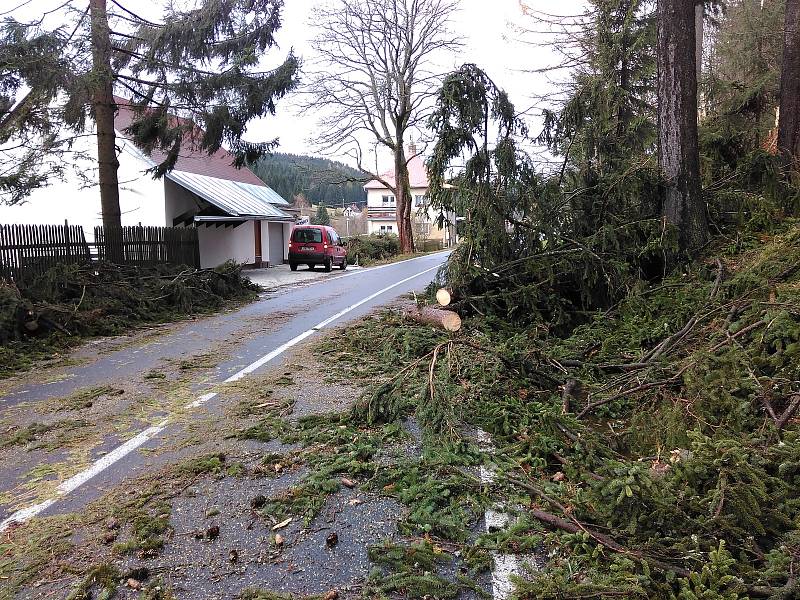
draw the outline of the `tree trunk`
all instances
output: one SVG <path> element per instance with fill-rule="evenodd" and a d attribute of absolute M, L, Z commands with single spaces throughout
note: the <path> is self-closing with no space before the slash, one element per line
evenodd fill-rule
<path fill-rule="evenodd" d="M 418 323 L 433 326 L 453 332 L 459 331 L 461 327 L 462 323 L 461 317 L 454 311 L 428 306 L 419 307 L 415 303 L 404 308 L 402 312 L 403 316 Z"/>
<path fill-rule="evenodd" d="M 781 76 L 778 133 L 777 146 L 788 172 L 800 173 L 800 0 L 786 0 L 784 34 L 784 44 Z"/>
<path fill-rule="evenodd" d="M 395 163 L 395 185 L 396 207 L 396 221 L 400 244 L 401 253 L 411 253 L 413 249 L 413 234 L 411 222 L 411 208 L 412 200 L 410 190 L 409 174 L 403 144 L 402 136 L 398 131 L 397 142 L 397 148 L 394 153 Z"/>
<path fill-rule="evenodd" d="M 92 88 L 91 92 L 95 118 L 98 152 L 98 167 L 103 225 L 107 228 L 119 228 L 121 224 L 121 213 L 119 201 L 118 174 L 119 164 L 116 153 L 114 120 L 116 108 L 113 95 L 113 84 L 114 78 L 111 66 L 111 43 L 106 8 L 106 0 L 90 0 L 91 18 L 91 35 L 93 66 L 91 82 Z M 109 257 L 113 260 L 120 257 Z"/>
<path fill-rule="evenodd" d="M 666 186 L 663 213 L 667 222 L 677 227 L 680 250 L 693 251 L 705 244 L 708 238 L 707 220 L 700 187 L 697 115 L 697 86 L 695 52 L 695 0 L 658 0 L 658 83 L 659 159 Z"/>
<path fill-rule="evenodd" d="M 695 48 L 696 76 L 698 84 L 701 80 L 702 74 L 703 45 L 704 29 L 704 5 L 702 1 L 699 1 L 695 6 Z"/>

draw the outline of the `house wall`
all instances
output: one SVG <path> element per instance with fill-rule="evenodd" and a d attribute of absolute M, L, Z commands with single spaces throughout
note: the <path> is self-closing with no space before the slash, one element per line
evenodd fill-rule
<path fill-rule="evenodd" d="M 278 263 L 273 262 L 273 257 L 269 250 L 270 246 L 270 230 L 269 221 L 261 221 L 261 260 L 265 263 L 269 263 L 269 265 L 279 264 L 283 262 L 283 252 L 280 256 L 280 262 Z"/>
<path fill-rule="evenodd" d="M 368 219 L 367 224 L 367 233 L 369 234 L 392 233 L 397 234 L 397 226 L 395 221 L 372 219 Z M 385 227 L 386 229 L 382 231 L 381 226 Z"/>
<path fill-rule="evenodd" d="M 70 224 L 83 226 L 88 239 L 91 239 L 94 226 L 102 224 L 99 188 L 97 184 L 96 157 L 96 144 L 94 136 L 88 133 L 76 139 L 74 149 L 78 153 L 84 153 L 92 160 L 77 160 L 74 166 L 93 184 L 85 188 L 86 182 L 69 166 L 65 175 L 65 181 L 52 181 L 48 187 L 35 190 L 24 204 L 13 206 L 0 205 L 0 224 L 63 224 L 66 219 Z M 119 156 L 120 167 L 118 171 L 122 225 L 145 225 L 162 226 L 166 224 L 164 210 L 164 180 L 154 180 L 150 174 L 145 173 L 149 164 L 132 144 L 118 137 L 117 144 L 121 149 Z"/>
<path fill-rule="evenodd" d="M 198 231 L 201 268 L 212 268 L 230 259 L 238 263 L 251 264 L 255 261 L 254 225 L 251 219 L 236 227 L 199 226 Z M 262 252 L 264 247 L 262 237 Z"/>
<path fill-rule="evenodd" d="M 165 221 L 167 226 L 173 226 L 173 222 L 174 218 L 200 206 L 200 199 L 192 192 L 179 185 L 171 180 L 164 178 L 165 194 L 165 200 L 164 207 Z"/>
<path fill-rule="evenodd" d="M 291 234 L 293 226 L 293 223 L 283 223 L 283 237 L 285 241 L 283 248 L 284 256 L 284 262 L 288 262 L 288 242 L 291 238 Z"/>
<path fill-rule="evenodd" d="M 268 245 L 264 247 L 268 249 L 270 266 L 275 266 L 284 263 L 284 246 L 287 246 L 284 237 L 284 224 L 279 222 L 272 222 L 268 224 L 269 236 Z"/>
<path fill-rule="evenodd" d="M 416 238 L 423 237 L 427 240 L 438 240 L 445 244 L 448 240 L 447 228 L 439 228 L 436 222 L 439 213 L 428 207 L 427 211 L 421 212 L 415 203 L 412 207 L 412 228 Z M 388 212 L 395 209 L 396 204 L 387 205 L 383 204 L 383 196 L 392 193 L 385 189 L 368 189 L 367 194 L 367 208 L 380 209 L 386 208 Z M 391 227 L 391 232 L 397 233 L 397 227 L 394 221 L 383 219 L 367 219 L 367 234 L 376 234 L 381 233 L 381 226 Z M 427 188 L 411 188 L 412 203 L 417 195 L 427 195 Z M 421 236 L 424 224 L 428 224 L 427 235 Z"/>

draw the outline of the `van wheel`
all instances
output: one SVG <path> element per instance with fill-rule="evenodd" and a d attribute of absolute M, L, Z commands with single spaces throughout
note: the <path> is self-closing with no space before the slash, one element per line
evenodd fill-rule
<path fill-rule="evenodd" d="M 339 268 L 343 271 L 346 270 L 347 266 L 347 259 L 345 258 L 343 258 L 342 263 L 341 263 Z"/>
<path fill-rule="evenodd" d="M 332 269 L 332 259 L 329 258 L 325 260 L 324 267 L 325 272 L 330 272 Z"/>
<path fill-rule="evenodd" d="M 297 271 L 298 266 L 297 263 L 290 263 L 290 270 L 293 271 Z"/>

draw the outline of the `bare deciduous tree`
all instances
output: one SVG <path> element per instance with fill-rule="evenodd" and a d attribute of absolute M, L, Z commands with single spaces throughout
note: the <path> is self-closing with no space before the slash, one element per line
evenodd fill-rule
<path fill-rule="evenodd" d="M 307 108 L 319 111 L 321 128 L 317 142 L 323 149 L 350 152 L 365 176 L 379 181 L 393 192 L 396 198 L 397 222 L 402 252 L 410 252 L 414 248 L 411 215 L 412 201 L 409 182 L 408 161 L 404 146 L 408 131 L 424 130 L 433 96 L 442 78 L 434 66 L 435 57 L 440 51 L 454 50 L 461 44 L 447 27 L 455 6 L 454 0 L 339 0 L 314 11 L 312 21 L 320 31 L 312 44 L 319 57 L 309 76 L 310 99 Z M 361 143 L 368 139 L 392 152 L 395 178 L 382 177 L 376 169 L 364 166 Z"/>

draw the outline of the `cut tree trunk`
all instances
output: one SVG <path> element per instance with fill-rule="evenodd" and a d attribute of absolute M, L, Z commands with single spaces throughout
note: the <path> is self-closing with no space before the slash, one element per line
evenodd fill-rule
<path fill-rule="evenodd" d="M 98 158 L 98 171 L 102 216 L 106 239 L 113 236 L 121 236 L 121 213 L 119 199 L 118 172 L 119 163 L 116 152 L 114 119 L 116 106 L 113 95 L 113 72 L 111 68 L 111 47 L 110 34 L 106 8 L 106 0 L 90 0 L 91 20 L 91 37 L 93 64 L 91 83 L 91 91 L 96 127 Z M 108 250 L 118 254 L 122 244 L 109 243 Z M 117 263 L 123 257 L 106 254 L 109 259 Z"/>
<path fill-rule="evenodd" d="M 435 307 L 427 306 L 419 307 L 415 304 L 404 308 L 402 313 L 405 317 L 422 324 L 430 325 L 453 332 L 460 330 L 462 322 L 460 316 L 453 311 L 441 309 Z"/>
<path fill-rule="evenodd" d="M 800 0 L 786 0 L 784 31 L 784 44 L 781 76 L 778 133 L 777 146 L 787 172 L 794 171 L 795 177 L 800 171 Z"/>
<path fill-rule="evenodd" d="M 680 249 L 686 251 L 693 251 L 704 245 L 709 237 L 705 208 L 701 193 L 699 172 L 697 91 L 695 17 L 695 0 L 658 0 L 658 83 L 659 159 L 666 186 L 663 211 L 666 222 L 677 227 Z"/>
<path fill-rule="evenodd" d="M 447 306 L 451 303 L 452 299 L 452 295 L 451 295 L 450 291 L 444 288 L 440 288 L 436 294 L 436 299 L 440 306 Z"/>

